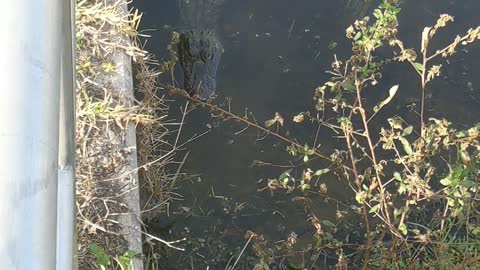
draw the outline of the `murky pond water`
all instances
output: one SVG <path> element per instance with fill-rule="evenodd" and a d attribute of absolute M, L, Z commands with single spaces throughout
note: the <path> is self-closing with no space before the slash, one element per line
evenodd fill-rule
<path fill-rule="evenodd" d="M 193 177 L 183 181 L 177 191 L 185 200 L 174 202 L 170 207 L 170 217 L 164 216 L 156 230 L 171 229 L 173 238 L 188 237 L 185 252 L 169 251 L 167 269 L 223 269 L 232 255 L 236 258 L 246 241 L 243 236 L 249 230 L 262 235 L 271 242 L 284 240 L 294 231 L 299 240 L 311 238 L 304 205 L 292 203 L 292 199 L 296 194 L 257 192 L 257 189 L 264 187 L 267 179 L 277 176 L 288 168 L 290 158 L 285 151 L 286 145 L 270 137 L 261 141 L 257 141 L 257 134 L 254 130 L 235 135 L 243 126 L 209 118 L 207 112 L 199 110 L 188 114 L 182 135 L 184 141 L 196 133 L 211 131 L 188 145 L 189 155 L 184 167 Z M 334 53 L 340 58 L 349 57 L 350 41 L 345 38 L 345 29 L 356 19 L 353 11 L 345 8 L 345 1 L 309 0 L 225 0 L 218 23 L 218 33 L 225 51 L 222 57 L 217 76 L 217 94 L 220 101 L 231 98 L 232 111 L 242 114 L 246 107 L 262 123 L 279 111 L 286 120 L 307 109 L 314 110 L 312 97 L 315 88 L 331 77 L 324 72 L 329 69 Z M 444 77 L 432 84 L 429 116 L 445 117 L 455 123 L 468 124 L 480 120 L 480 48 L 477 44 L 465 48 L 446 64 Z M 438 1 L 434 0 L 405 1 L 400 17 L 400 38 L 411 47 L 419 47 L 419 39 L 424 26 L 433 25 L 440 14 L 445 13 L 455 16 L 455 21 L 437 40 L 438 44 L 445 44 L 454 37 L 454 33 L 462 33 L 479 23 L 480 0 Z M 179 14 L 175 0 L 135 0 L 133 5 L 144 13 L 141 29 L 157 29 L 146 33 L 152 36 L 148 41 L 147 49 L 159 58 L 166 57 L 166 48 L 172 32 L 179 27 Z M 400 83 L 401 90 L 394 105 L 389 108 L 388 113 L 401 112 L 406 105 L 419 97 L 415 74 L 393 66 L 386 69 L 382 83 L 386 87 Z M 337 200 L 311 195 L 315 214 L 333 220 L 337 210 L 344 208 L 342 202 L 352 201 L 350 189 L 336 183 L 336 179 L 332 175 L 330 179 L 323 179 L 328 185 L 327 196 Z M 317 134 L 315 126 L 287 124 L 283 129 L 304 144 L 322 144 L 323 149 L 334 150 L 336 142 L 329 134 L 322 132 Z M 248 247 L 238 265 L 242 269 L 251 269 L 252 250 Z M 253 160 L 261 160 L 277 166 L 251 167 Z M 316 263 L 320 270 L 328 267 L 327 259 Z M 179 102 L 177 106 L 184 106 L 185 102 Z M 180 110 L 172 109 L 173 115 Z"/>

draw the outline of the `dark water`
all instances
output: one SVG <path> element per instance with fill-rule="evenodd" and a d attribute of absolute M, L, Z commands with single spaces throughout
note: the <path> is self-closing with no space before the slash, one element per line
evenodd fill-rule
<path fill-rule="evenodd" d="M 292 231 L 299 235 L 299 240 L 311 238 L 303 205 L 291 203 L 292 197 L 300 195 L 275 192 L 273 196 L 268 192 L 258 193 L 257 189 L 265 186 L 267 178 L 274 178 L 287 169 L 276 167 L 249 167 L 253 160 L 261 160 L 286 166 L 291 158 L 284 152 L 286 145 L 271 138 L 258 142 L 255 131 L 234 135 L 242 126 L 210 119 L 207 112 L 200 110 L 188 115 L 182 139 L 186 140 L 193 135 L 210 129 L 207 125 L 214 126 L 209 133 L 187 145 L 190 153 L 184 168 L 192 175 L 191 179 L 183 181 L 177 191 L 185 200 L 171 204 L 169 217 L 162 217 L 163 223 L 172 225 L 173 238 L 188 237 L 187 252 L 169 252 L 167 269 L 224 269 L 231 255 L 236 256 L 246 242 L 243 237 L 247 229 L 262 235 L 270 241 L 284 240 Z M 261 124 L 279 111 L 285 119 L 290 119 L 299 112 L 314 109 L 312 97 L 315 88 L 330 77 L 324 72 L 329 69 L 334 53 L 341 59 L 348 57 L 351 43 L 345 38 L 345 29 L 356 19 L 350 10 L 345 9 L 343 0 L 226 0 L 219 24 L 219 34 L 225 49 L 218 74 L 217 87 L 218 100 L 232 97 L 232 110 L 242 114 L 245 108 L 254 113 Z M 431 84 L 428 116 L 444 117 L 463 126 L 478 121 L 480 114 L 480 45 L 467 46 L 450 60 L 450 64 L 444 64 L 444 77 Z M 446 13 L 455 16 L 455 21 L 435 39 L 435 43 L 441 45 L 453 39 L 455 33 L 461 33 L 479 24 L 480 0 L 458 0 L 454 1 L 426 0 L 411 1 L 405 0 L 400 18 L 400 38 L 409 47 L 418 48 L 423 27 L 435 24 L 439 14 Z M 158 29 L 146 32 L 153 37 L 148 40 L 147 49 L 161 59 L 166 56 L 165 48 L 172 32 L 179 24 L 175 0 L 135 0 L 133 5 L 144 13 L 141 29 Z M 400 83 L 400 90 L 395 99 L 396 103 L 386 110 L 384 116 L 400 111 L 411 101 L 419 98 L 417 75 L 397 65 L 386 69 L 382 83 L 385 87 Z M 328 153 L 335 148 L 336 141 L 323 131 L 316 136 L 316 128 L 307 124 L 296 126 L 288 124 L 283 129 L 304 143 L 312 144 L 317 140 Z M 311 204 L 316 215 L 326 219 L 334 219 L 336 210 L 344 207 L 333 200 L 329 201 L 313 196 Z M 329 188 L 327 195 L 341 201 L 351 200 L 351 191 L 331 176 L 325 180 Z M 239 269 L 252 269 L 242 256 Z M 382 99 L 386 95 L 379 92 L 373 99 Z M 251 249 L 247 248 L 245 254 L 252 255 Z M 180 110 L 173 107 L 172 116 Z M 179 101 L 177 106 L 183 106 L 184 102 Z"/>

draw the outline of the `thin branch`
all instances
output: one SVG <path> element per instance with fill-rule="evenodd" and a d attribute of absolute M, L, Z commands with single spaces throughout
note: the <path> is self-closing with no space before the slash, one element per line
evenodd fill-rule
<path fill-rule="evenodd" d="M 219 105 L 212 104 L 207 101 L 203 101 L 189 95 L 187 93 L 185 90 L 168 85 L 161 85 L 166 89 L 171 92 L 185 97 L 193 102 L 217 112 L 227 119 L 231 119 L 245 124 L 259 130 L 263 132 L 266 136 L 271 135 L 277 138 L 298 148 L 303 148 L 303 146 L 296 142 L 276 132 L 274 132 L 251 121 L 247 118 L 243 117 L 240 117 L 233 113 L 218 106 Z M 314 155 L 320 158 L 334 163 L 334 161 L 329 157 L 321 153 L 316 149 L 314 149 Z M 352 168 L 343 164 L 339 165 L 347 170 L 351 172 Z"/>
<path fill-rule="evenodd" d="M 185 249 L 173 245 L 186 240 L 186 238 L 178 239 L 180 240 L 168 241 L 164 240 L 158 237 L 152 235 L 140 230 L 137 230 L 140 232 L 146 236 L 147 236 L 147 241 L 149 240 L 148 238 L 155 240 L 173 249 L 181 251 L 185 251 Z"/>
<path fill-rule="evenodd" d="M 368 268 L 369 259 L 370 255 L 370 251 L 372 246 L 372 242 L 370 232 L 370 226 L 368 218 L 367 208 L 365 202 L 363 202 L 362 207 L 362 213 L 364 217 L 366 230 L 367 246 L 365 252 L 364 262 L 362 268 L 362 270 L 364 270 Z M 351 137 L 350 131 L 346 128 L 343 129 L 345 136 L 352 165 L 354 177 L 355 177 L 355 183 L 357 187 L 357 192 L 361 192 L 362 191 L 362 187 L 356 166 L 356 162 L 354 157 L 350 139 Z"/>

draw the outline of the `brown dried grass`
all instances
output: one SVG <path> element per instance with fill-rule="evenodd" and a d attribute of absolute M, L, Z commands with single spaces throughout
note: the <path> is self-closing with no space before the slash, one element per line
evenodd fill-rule
<path fill-rule="evenodd" d="M 76 131 L 77 224 L 79 248 L 79 269 L 97 269 L 94 256 L 88 251 L 88 245 L 94 243 L 105 249 L 106 253 L 114 256 L 126 251 L 126 242 L 120 231 L 117 216 L 131 214 L 120 198 L 127 192 L 119 180 L 131 177 L 133 173 L 139 173 L 144 180 L 141 190 L 148 190 L 148 198 L 144 204 L 144 214 L 162 211 L 162 207 L 169 199 L 169 183 L 170 179 L 165 171 L 165 165 L 173 160 L 174 146 L 168 143 L 165 138 L 169 131 L 165 126 L 168 108 L 163 98 L 157 95 L 157 74 L 152 56 L 142 49 L 137 40 L 139 36 L 137 29 L 141 16 L 133 9 L 126 15 L 120 8 L 120 2 L 108 4 L 98 1 L 84 1 L 77 1 L 76 12 L 76 53 L 77 85 L 76 112 L 77 116 Z M 134 64 L 138 90 L 142 100 L 121 96 L 113 89 L 107 78 L 115 76 L 115 64 L 111 59 L 112 54 L 119 51 L 131 57 Z M 138 150 L 125 147 L 125 127 L 132 122 L 137 126 L 139 168 L 125 172 L 126 157 L 130 152 Z"/>

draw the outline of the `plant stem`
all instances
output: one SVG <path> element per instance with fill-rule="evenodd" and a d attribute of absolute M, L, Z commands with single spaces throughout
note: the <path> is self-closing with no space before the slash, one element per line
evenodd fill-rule
<path fill-rule="evenodd" d="M 457 46 L 457 44 L 461 43 L 468 40 L 470 36 L 470 34 L 466 34 L 457 41 L 452 42 L 451 44 L 440 50 L 438 50 L 432 55 L 428 57 L 424 57 L 428 61 L 429 61 L 438 56 L 446 52 L 453 47 Z M 426 52 L 425 55 L 426 56 Z"/>
<path fill-rule="evenodd" d="M 376 176 L 376 180 L 380 189 L 380 194 L 385 194 L 385 189 L 380 177 L 380 173 L 375 153 L 375 149 L 372 142 L 370 134 L 366 115 L 365 110 L 362 103 L 361 96 L 361 86 L 357 79 L 355 84 L 356 90 L 358 106 L 362 120 L 364 128 L 365 136 L 367 140 L 371 154 L 371 158 L 373 162 L 374 167 Z M 388 206 L 386 202 L 382 198 L 383 210 L 387 220 L 391 225 L 391 220 L 389 215 Z"/>
<path fill-rule="evenodd" d="M 424 113 L 425 101 L 426 83 L 427 85 L 426 79 L 426 75 L 425 77 L 426 72 L 428 59 L 427 58 L 427 49 L 425 44 L 425 47 L 423 51 L 423 64 L 422 62 L 423 69 L 421 73 L 421 81 L 422 85 L 421 94 L 421 101 L 420 122 L 420 135 L 423 140 L 424 137 Z"/>
<path fill-rule="evenodd" d="M 362 270 L 367 270 L 368 266 L 369 259 L 372 242 L 370 232 L 370 224 L 369 224 L 367 208 L 365 202 L 363 202 L 362 207 L 362 213 L 364 217 L 366 230 L 367 245 Z M 358 173 L 356 166 L 356 163 L 351 146 L 351 137 L 350 130 L 344 128 L 343 130 L 347 145 L 352 165 L 354 177 L 355 177 L 355 183 L 357 187 L 357 192 L 362 192 L 362 186 L 359 178 Z"/>

